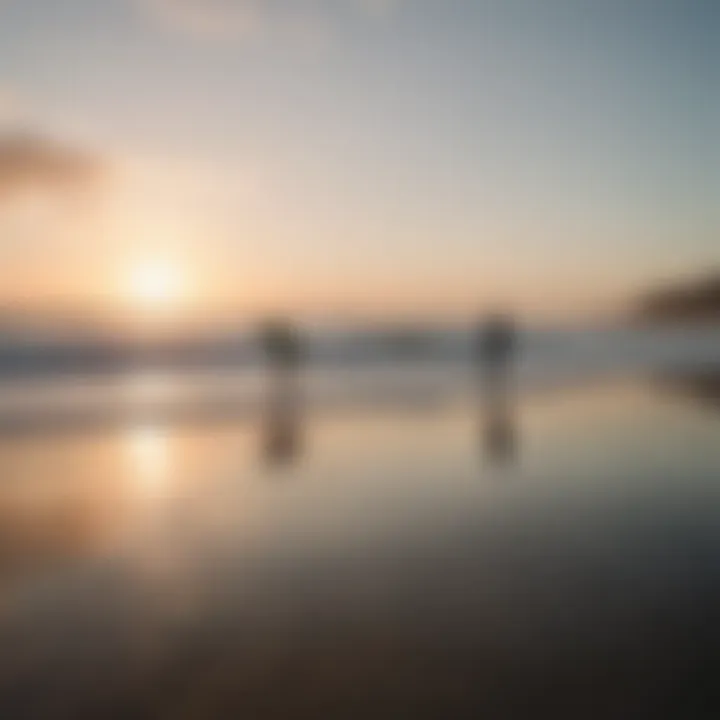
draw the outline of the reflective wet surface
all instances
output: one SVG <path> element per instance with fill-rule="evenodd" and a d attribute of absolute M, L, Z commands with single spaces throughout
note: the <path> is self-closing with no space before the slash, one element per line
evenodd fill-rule
<path fill-rule="evenodd" d="M 447 402 L 356 407 L 352 412 L 316 412 L 287 396 L 276 398 L 263 417 L 130 422 L 66 432 L 12 433 L 0 437 L 0 718 L 154 717 L 163 718 L 535 718 L 716 717 L 711 701 L 720 620 L 720 414 L 707 398 L 708 379 L 688 392 L 688 379 L 640 377 L 535 395 L 454 397 Z"/>

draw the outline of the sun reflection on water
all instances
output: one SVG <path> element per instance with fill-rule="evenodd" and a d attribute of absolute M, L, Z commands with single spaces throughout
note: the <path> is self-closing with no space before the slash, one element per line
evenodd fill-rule
<path fill-rule="evenodd" d="M 169 437 L 166 429 L 161 427 L 142 425 L 129 428 L 126 442 L 127 454 L 131 464 L 133 478 L 136 486 L 143 495 L 154 497 L 162 495 L 167 491 L 170 474 L 170 454 Z"/>

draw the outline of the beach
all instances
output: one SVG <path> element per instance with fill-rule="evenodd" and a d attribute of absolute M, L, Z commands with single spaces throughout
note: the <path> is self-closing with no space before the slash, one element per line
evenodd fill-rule
<path fill-rule="evenodd" d="M 514 391 L 500 417 L 491 416 L 463 381 L 449 387 L 437 382 L 430 402 L 410 402 L 426 376 L 391 402 L 364 402 L 301 405 L 279 423 L 271 416 L 189 414 L 174 422 L 162 415 L 89 426 L 13 428 L 0 439 L 0 548 L 0 714 L 4 717 L 303 718 L 494 717 L 706 717 L 712 657 L 720 645 L 717 628 L 720 587 L 717 523 L 720 413 L 716 402 L 652 372 L 616 367 L 612 373 L 533 392 Z"/>

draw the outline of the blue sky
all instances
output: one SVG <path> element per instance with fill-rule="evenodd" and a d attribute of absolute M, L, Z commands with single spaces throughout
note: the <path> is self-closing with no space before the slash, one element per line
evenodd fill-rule
<path fill-rule="evenodd" d="M 96 154 L 118 172 L 91 224 L 79 229 L 77 218 L 53 222 L 4 226 L 6 296 L 58 295 L 89 302 L 102 294 L 111 303 L 119 267 L 147 261 L 175 264 L 186 277 L 188 304 L 213 300 L 258 310 L 270 305 L 303 309 L 436 307 L 459 310 L 500 303 L 539 314 L 602 311 L 638 287 L 675 274 L 707 271 L 717 258 L 720 102 L 720 8 L 710 0 L 395 0 L 1 0 L 0 5 L 0 93 L 7 128 L 21 126 Z"/>

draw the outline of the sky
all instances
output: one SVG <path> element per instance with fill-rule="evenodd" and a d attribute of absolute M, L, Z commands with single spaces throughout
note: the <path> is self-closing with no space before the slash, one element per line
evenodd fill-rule
<path fill-rule="evenodd" d="M 720 4 L 712 0 L 192 0 L 0 0 L 0 305 L 75 308 L 101 315 L 182 320 L 226 311 L 239 317 L 278 311 L 314 315 L 462 314 L 503 307 L 531 317 L 599 316 L 615 312 L 631 295 L 668 278 L 707 272 L 717 264 L 720 223 Z"/>

